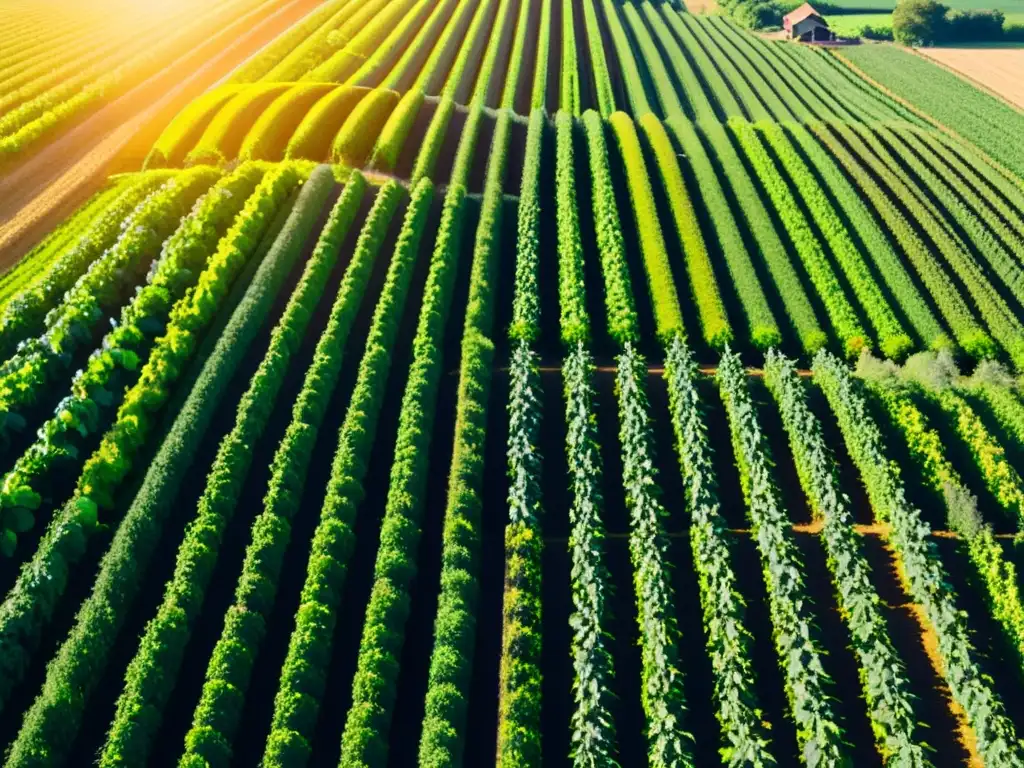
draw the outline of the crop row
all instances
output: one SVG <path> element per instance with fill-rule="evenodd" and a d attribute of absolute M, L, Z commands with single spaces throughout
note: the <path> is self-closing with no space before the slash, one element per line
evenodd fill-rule
<path fill-rule="evenodd" d="M 541 486 L 542 458 L 538 447 L 541 418 L 541 392 L 536 353 L 532 346 L 540 331 L 539 283 L 540 191 L 544 113 L 538 109 L 530 118 L 517 217 L 513 319 L 508 335 L 513 345 L 509 375 L 507 470 L 509 479 L 508 520 L 505 530 L 505 579 L 499 699 L 497 764 L 506 767 L 534 765 L 541 757 L 541 558 L 543 543 L 540 519 L 543 513 Z"/>
<path fill-rule="evenodd" d="M 693 354 L 681 335 L 676 335 L 666 350 L 665 375 L 668 385 L 670 413 L 691 523 L 690 537 L 694 566 L 697 571 L 707 648 L 714 671 L 714 693 L 722 736 L 721 756 L 725 765 L 764 768 L 774 764 L 758 705 L 751 651 L 752 638 L 746 627 L 744 601 L 736 586 L 737 577 L 732 564 L 732 553 L 725 532 L 726 526 L 718 499 L 707 424 L 696 385 L 698 374 Z"/>
<path fill-rule="evenodd" d="M 365 185 L 356 174 L 347 181 L 345 191 L 334 208 L 304 270 L 303 275 L 271 337 L 268 350 L 242 398 L 232 430 L 221 443 L 198 504 L 197 515 L 189 525 L 179 550 L 174 573 L 155 618 L 149 623 L 128 671 L 100 764 L 132 764 L 146 761 L 175 677 L 180 666 L 215 567 L 223 532 L 233 515 L 252 460 L 251 447 L 265 431 L 272 405 L 279 392 L 287 369 L 336 260 L 338 248 L 352 222 Z M 319 369 L 340 365 L 340 345 L 333 344 L 344 328 L 342 321 L 351 316 L 351 300 L 337 303 L 320 349 L 330 343 L 331 354 L 315 357 Z M 330 395 L 329 372 L 316 379 L 326 398 Z"/>
<path fill-rule="evenodd" d="M 305 187 L 293 213 L 262 264 L 214 349 L 127 513 L 101 563 L 93 589 L 76 618 L 76 623 L 47 670 L 47 679 L 40 694 L 28 711 L 8 757 L 12 765 L 31 765 L 42 756 L 57 763 L 68 756 L 89 697 L 98 685 L 106 656 L 110 653 L 129 609 L 142 586 L 146 567 L 161 539 L 162 526 L 194 458 L 197 447 L 225 390 L 228 380 L 257 333 L 313 225 L 333 180 L 328 169 L 323 169 Z M 95 526 L 95 504 L 85 494 L 92 490 L 87 488 L 67 505 L 78 512 L 77 517 L 59 518 L 44 539 L 33 565 L 54 572 L 77 526 L 80 534 L 91 524 Z M 59 597 L 54 582 L 42 594 L 36 580 L 33 600 L 36 610 Z M 62 582 L 69 576 L 65 568 L 54 581 Z"/>
<path fill-rule="evenodd" d="M 806 764 L 810 766 L 839 765 L 847 754 L 842 731 L 830 702 L 834 683 L 822 664 L 822 650 L 813 630 L 814 620 L 804 578 L 805 569 L 795 545 L 789 522 L 770 468 L 766 438 L 761 430 L 738 355 L 727 353 L 720 361 L 717 378 L 728 419 L 748 513 L 761 557 L 762 570 L 767 591 L 777 657 L 784 677 L 788 703 L 797 731 L 797 740 Z"/>
<path fill-rule="evenodd" d="M 991 526 L 984 522 L 977 504 L 960 475 L 949 460 L 941 437 L 904 389 L 891 382 L 874 386 L 873 393 L 888 415 L 891 426 L 903 436 L 912 459 L 920 468 L 920 476 L 944 499 L 949 527 L 966 541 L 969 558 L 985 587 L 987 600 L 1011 647 L 1015 649 L 1019 657 L 1024 657 L 1024 612 L 1013 563 L 1006 558 L 994 537 Z"/>
<path fill-rule="evenodd" d="M 820 423 L 808 406 L 806 394 L 791 361 L 771 350 L 766 361 L 765 381 L 778 406 L 803 488 L 816 514 L 824 520 L 822 535 L 840 609 L 849 628 L 860 667 L 860 676 L 875 737 L 886 766 L 925 766 L 930 764 L 915 728 L 915 713 L 911 688 L 905 667 L 890 640 L 881 601 L 870 580 L 869 567 L 853 528 L 854 519 L 847 498 L 840 489 L 836 462 L 824 439 Z"/>
<path fill-rule="evenodd" d="M 870 415 L 862 393 L 855 386 L 852 375 L 840 361 L 823 352 L 816 356 L 813 367 L 815 384 L 823 391 L 836 418 L 850 455 L 860 473 L 876 516 L 892 525 L 888 537 L 899 557 L 901 574 L 911 596 L 921 607 L 938 640 L 938 651 L 953 698 L 962 708 L 977 740 L 978 751 L 986 763 L 1003 766 L 1024 765 L 1014 727 L 989 680 L 978 666 L 978 652 L 969 635 L 965 615 L 956 609 L 956 597 L 929 536 L 930 528 L 921 518 L 920 511 L 910 504 L 896 466 L 887 457 L 884 451 L 885 439 Z"/>

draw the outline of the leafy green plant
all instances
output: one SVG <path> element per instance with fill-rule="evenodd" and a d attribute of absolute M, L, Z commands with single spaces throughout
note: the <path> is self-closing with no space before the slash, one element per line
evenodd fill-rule
<path fill-rule="evenodd" d="M 860 473 L 876 516 L 891 525 L 888 537 L 898 556 L 901 574 L 911 596 L 921 607 L 938 640 L 938 651 L 953 698 L 964 710 L 975 735 L 980 756 L 989 764 L 1004 766 L 1022 766 L 1024 762 L 1015 729 L 991 683 L 978 666 L 977 651 L 969 634 L 965 615 L 956 608 L 956 598 L 934 545 L 929 539 L 930 528 L 921 518 L 920 511 L 910 504 L 896 465 L 890 461 L 884 450 L 885 439 L 870 414 L 865 399 L 845 365 L 833 356 L 821 351 L 813 362 L 814 382 L 824 393 L 837 420 L 849 453 Z"/>
<path fill-rule="evenodd" d="M 692 353 L 680 333 L 668 345 L 665 363 L 665 377 L 668 385 L 670 413 L 691 523 L 690 542 L 698 578 L 703 619 L 714 674 L 714 692 L 723 745 L 720 751 L 724 764 L 730 767 L 764 768 L 775 764 L 757 698 L 755 686 L 756 677 L 751 656 L 751 636 L 746 627 L 744 601 L 738 590 L 725 523 L 718 499 L 707 424 L 697 389 L 698 369 Z"/>
<path fill-rule="evenodd" d="M 771 349 L 765 363 L 765 382 L 778 406 L 802 487 L 816 516 L 823 519 L 822 537 L 840 609 L 850 631 L 872 728 L 880 752 L 886 765 L 905 767 L 930 765 L 920 734 L 916 733 L 913 696 L 905 667 L 890 639 L 881 601 L 871 582 L 869 566 L 859 544 L 848 499 L 840 488 L 836 462 L 824 439 L 820 422 L 809 408 L 805 391 L 791 361 Z"/>
<path fill-rule="evenodd" d="M 222 440 L 193 519 L 178 550 L 175 570 L 154 619 L 148 625 L 129 668 L 99 764 L 106 766 L 146 763 L 175 681 L 216 566 L 223 534 L 234 513 L 252 463 L 252 448 L 265 431 L 290 362 L 316 308 L 367 187 L 361 176 L 354 173 L 347 181 L 345 190 L 332 210 L 298 284 L 272 334 L 268 350 L 240 402 L 232 431 Z M 372 255 L 357 249 L 346 271 L 346 275 L 306 381 L 314 380 L 316 392 L 305 386 L 294 409 L 299 415 L 321 414 L 332 390 L 330 373 L 337 381 L 344 335 L 352 321 L 368 275 Z M 301 466 L 300 452 L 286 436 L 274 466 L 269 494 L 282 482 L 283 467 Z"/>
<path fill-rule="evenodd" d="M 829 700 L 834 684 L 821 663 L 822 652 L 814 630 L 813 613 L 803 577 L 805 570 L 790 529 L 790 521 L 781 502 L 770 467 L 767 442 L 759 423 L 739 356 L 727 351 L 720 361 L 717 378 L 728 418 L 734 451 L 749 516 L 761 558 L 762 570 L 767 591 L 776 652 L 785 683 L 787 697 L 803 761 L 807 766 L 833 766 L 849 764 L 843 733 Z"/>

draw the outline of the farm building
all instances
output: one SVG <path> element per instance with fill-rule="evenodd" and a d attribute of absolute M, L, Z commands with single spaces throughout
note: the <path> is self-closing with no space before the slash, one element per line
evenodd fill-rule
<path fill-rule="evenodd" d="M 805 3 L 792 12 L 783 17 L 783 26 L 790 38 L 806 42 L 811 41 L 826 41 L 834 39 L 834 34 L 829 28 L 827 23 L 819 13 L 808 3 Z"/>

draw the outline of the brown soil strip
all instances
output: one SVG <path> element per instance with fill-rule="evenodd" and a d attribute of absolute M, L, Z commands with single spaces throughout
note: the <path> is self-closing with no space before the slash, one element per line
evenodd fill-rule
<path fill-rule="evenodd" d="M 133 169 L 165 126 L 183 106 L 217 82 L 319 4 L 316 0 L 294 0 L 265 17 L 266 3 L 211 36 L 205 43 L 177 59 L 174 63 L 91 116 L 0 179 L 0 269 L 11 265 L 63 217 L 85 201 L 108 174 Z"/>

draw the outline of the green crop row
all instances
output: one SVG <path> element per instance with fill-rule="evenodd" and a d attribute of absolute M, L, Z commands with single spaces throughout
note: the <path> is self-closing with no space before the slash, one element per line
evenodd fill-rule
<path fill-rule="evenodd" d="M 854 357 L 864 348 L 871 345 L 857 315 L 836 275 L 820 242 L 781 173 L 750 124 L 740 120 L 729 120 L 729 127 L 739 143 L 779 216 L 810 279 L 821 299 L 846 356 Z"/>
<path fill-rule="evenodd" d="M 726 524 L 718 499 L 707 424 L 697 389 L 698 369 L 692 353 L 680 333 L 667 346 L 664 375 L 668 386 L 670 412 L 690 520 L 690 542 L 698 578 L 704 627 L 714 675 L 714 694 L 717 707 L 716 714 L 722 733 L 721 757 L 728 768 L 766 768 L 775 764 L 758 704 L 751 650 L 752 637 L 746 627 L 744 601 L 736 585 L 736 573 L 731 563 L 732 556 L 725 532 Z"/>
<path fill-rule="evenodd" d="M 1024 610 L 1018 585 L 1015 565 L 1004 554 L 989 525 L 985 524 L 973 498 L 960 476 L 947 457 L 948 450 L 938 432 L 930 426 L 927 418 L 904 388 L 885 383 L 876 383 L 871 386 L 871 392 L 887 414 L 892 428 L 900 433 L 909 450 L 910 458 L 920 467 L 920 475 L 945 502 L 947 520 L 952 530 L 965 539 L 969 558 L 984 587 L 987 601 L 1010 647 L 1016 650 L 1019 665 L 1024 658 Z"/>
<path fill-rule="evenodd" d="M 497 765 L 504 767 L 537 765 L 541 756 L 541 556 L 543 544 L 539 518 L 542 513 L 540 480 L 542 460 L 537 447 L 541 416 L 536 356 L 526 340 L 519 340 L 513 350 L 510 369 L 508 460 L 509 490 L 509 519 L 505 529 L 505 564 L 502 645 L 500 668 Z"/>
<path fill-rule="evenodd" d="M 119 308 L 160 252 L 161 244 L 173 233 L 200 195 L 216 182 L 220 174 L 210 169 L 198 169 L 174 177 L 148 195 L 120 225 L 122 230 L 115 242 L 96 258 L 46 315 L 41 335 L 18 345 L 17 351 L 0 366 L 0 410 L 7 413 L 19 411 L 34 403 L 45 391 L 51 379 L 65 372 L 78 350 L 91 344 L 97 327 L 104 318 Z M 10 338 L 23 335 L 23 323 L 31 322 L 31 315 L 20 322 L 14 316 L 8 326 Z M 12 304 L 12 311 L 21 306 L 19 302 Z"/>
<path fill-rule="evenodd" d="M 1012 106 L 981 90 L 962 77 L 924 58 L 895 46 L 863 46 L 864 50 L 846 50 L 840 58 L 853 64 L 882 85 L 888 92 L 908 101 L 915 107 L 958 133 L 1010 168 L 1019 178 L 1024 172 L 1024 152 L 1016 139 L 1024 129 L 1024 116 Z"/>
<path fill-rule="evenodd" d="M 568 112 L 560 110 L 555 116 L 556 136 L 556 180 L 555 194 L 557 227 L 558 277 L 561 339 L 564 345 L 570 346 L 579 341 L 588 342 L 590 337 L 590 321 L 586 306 L 584 257 L 576 192 L 573 126 L 573 116 Z"/>
<path fill-rule="evenodd" d="M 664 123 L 684 152 L 694 174 L 696 182 L 716 235 L 723 258 L 741 305 L 745 311 L 751 340 L 756 347 L 766 349 L 781 342 L 781 334 L 770 307 L 720 180 L 693 124 L 682 118 L 675 118 Z"/>
<path fill-rule="evenodd" d="M 677 160 L 675 149 L 662 123 L 652 113 L 641 117 L 639 122 L 654 153 L 656 167 L 666 193 L 678 236 L 686 261 L 692 294 L 697 307 L 705 340 L 712 349 L 721 349 L 733 339 L 733 334 L 718 287 L 713 267 L 700 228 L 695 209 L 691 200 Z"/>
<path fill-rule="evenodd" d="M 0 276 L 0 319 L 11 300 L 27 294 L 40 286 L 46 275 L 60 259 L 61 255 L 67 253 L 114 202 L 122 194 L 139 180 L 140 176 L 134 173 L 108 181 L 86 204 L 79 208 L 30 251 Z"/>
<path fill-rule="evenodd" d="M 198 141 L 185 157 L 185 166 L 204 165 L 222 165 L 237 157 L 247 134 L 260 117 L 272 104 L 279 97 L 287 93 L 293 86 L 285 83 L 260 83 L 242 89 L 218 110 Z"/>
<path fill-rule="evenodd" d="M 263 80 L 290 81 L 298 79 L 296 75 L 282 71 L 277 68 L 295 52 L 302 50 L 309 40 L 328 35 L 335 25 L 338 18 L 348 14 L 359 5 L 348 0 L 327 0 L 317 8 L 276 38 L 255 56 L 251 58 L 233 72 L 227 82 L 234 84 L 251 83 Z M 307 64 L 303 66 L 302 73 L 311 67 Z"/>
<path fill-rule="evenodd" d="M 566 452 L 571 500 L 568 512 L 570 524 L 571 588 L 573 607 L 570 623 L 572 629 L 571 654 L 573 660 L 575 701 L 571 719 L 571 750 L 575 766 L 614 765 L 615 727 L 611 711 L 613 696 L 611 689 L 613 666 L 606 629 L 606 601 L 611 589 L 604 558 L 605 527 L 602 520 L 603 502 L 601 491 L 602 466 L 598 445 L 592 381 L 594 363 L 581 340 L 565 357 L 562 370 L 566 426 Z"/>
<path fill-rule="evenodd" d="M 325 161 L 330 157 L 333 143 L 355 109 L 372 92 L 367 89 L 341 85 L 317 101 L 306 114 L 296 128 L 287 144 L 284 156 L 289 159 L 313 159 L 317 161 Z"/>
<path fill-rule="evenodd" d="M 192 630 L 202 610 L 206 592 L 215 569 L 224 532 L 235 511 L 252 463 L 253 447 L 264 432 L 285 375 L 340 254 L 340 249 L 362 200 L 365 183 L 357 173 L 352 175 L 327 221 L 300 280 L 272 334 L 268 350 L 240 402 L 232 431 L 222 440 L 193 519 L 178 550 L 174 573 L 165 589 L 164 598 L 139 643 L 138 650 L 126 672 L 125 682 L 100 760 L 103 766 L 133 765 L 146 763 L 190 639 Z M 343 346 L 341 341 L 354 313 L 351 290 L 344 301 L 337 300 L 305 383 L 315 374 L 316 392 L 306 386 L 300 394 L 296 412 L 322 413 L 332 390 L 331 372 L 337 378 Z M 270 488 L 281 482 L 280 466 L 286 462 L 277 461 Z"/>
<path fill-rule="evenodd" d="M 334 139 L 330 155 L 333 162 L 352 168 L 360 168 L 365 164 L 388 119 L 398 103 L 398 96 L 395 92 L 382 89 L 376 89 L 371 91 L 355 105 Z"/>
<path fill-rule="evenodd" d="M 561 81 L 560 86 L 560 95 L 558 105 L 559 110 L 575 117 L 581 114 L 581 98 L 579 70 L 580 66 L 578 59 L 575 35 L 574 12 L 574 3 L 570 0 L 561 0 L 562 4 L 561 13 L 562 28 L 561 33 L 562 46 L 560 64 Z"/>
<path fill-rule="evenodd" d="M 699 130 L 705 137 L 718 160 L 765 264 L 801 346 L 805 352 L 813 353 L 826 343 L 827 339 L 816 318 L 815 312 L 767 210 L 725 127 L 716 123 L 699 125 Z"/>
<path fill-rule="evenodd" d="M 209 260 L 206 268 L 183 301 L 175 306 L 165 335 L 159 338 L 137 382 L 125 395 L 114 423 L 84 467 L 78 482 L 77 492 L 85 505 L 94 504 L 100 508 L 112 508 L 115 491 L 127 475 L 139 450 L 157 424 L 160 409 L 170 396 L 173 385 L 183 372 L 183 365 L 191 356 L 203 332 L 213 320 L 234 279 L 242 270 L 270 225 L 276 212 L 290 193 L 301 181 L 300 171 L 286 164 L 267 174 Z M 317 198 L 311 195 L 306 207 L 296 209 L 296 218 L 292 226 L 297 234 L 289 238 L 283 234 L 282 247 L 300 248 L 295 242 L 305 235 L 318 212 L 313 210 Z"/>
<path fill-rule="evenodd" d="M 471 4 L 461 0 L 444 0 L 434 4 L 434 8 L 427 20 L 421 25 L 415 37 L 389 72 L 379 72 L 372 77 L 372 85 L 383 87 L 407 94 L 411 92 L 424 92 L 430 79 L 435 75 L 433 64 L 439 60 L 445 48 L 443 41 L 450 30 L 460 23 L 464 17 L 460 16 L 461 8 Z"/>
<path fill-rule="evenodd" d="M 626 113 L 616 112 L 610 119 L 625 169 L 638 237 L 653 308 L 657 336 L 665 343 L 676 333 L 684 330 L 683 322 L 675 282 L 658 218 L 649 176 L 633 120 Z"/>
<path fill-rule="evenodd" d="M 333 85 L 326 83 L 299 84 L 289 89 L 276 98 L 259 116 L 248 131 L 239 151 L 239 160 L 252 160 L 281 161 L 292 137 L 303 120 L 317 102 L 334 90 Z"/>
<path fill-rule="evenodd" d="M 931 349 L 947 348 L 953 344 L 910 276 L 901 256 L 890 241 L 875 215 L 836 161 L 802 124 L 788 123 L 783 127 L 793 146 L 804 153 L 809 163 L 819 174 L 823 185 L 830 192 L 845 220 L 863 243 L 865 252 L 873 261 L 877 272 L 886 284 L 893 298 L 917 334 Z M 780 142 L 783 128 L 761 123 L 756 127 L 773 146 Z M 891 340 L 881 339 L 880 349 L 891 358 L 899 357 L 900 343 L 893 343 L 901 338 L 897 335 Z"/>
<path fill-rule="evenodd" d="M 618 61 L 632 115 L 638 116 L 652 111 L 647 95 L 637 59 L 633 54 L 629 40 L 619 14 L 619 5 L 613 0 L 602 0 L 604 15 Z"/>
<path fill-rule="evenodd" d="M 45 275 L 20 294 L 11 299 L 0 318 L 0 357 L 6 360 L 14 353 L 19 343 L 45 330 L 45 318 L 50 311 L 59 305 L 65 295 L 96 260 L 115 244 L 122 233 L 122 225 L 148 196 L 172 178 L 171 172 L 156 171 L 144 174 L 118 194 L 88 225 L 46 271 Z"/>
<path fill-rule="evenodd" d="M 537 109 L 532 112 L 530 117 L 517 212 L 517 229 L 514 296 L 509 337 L 514 340 L 524 340 L 534 344 L 540 334 L 541 313 L 538 280 L 540 265 L 541 174 L 542 160 L 544 156 L 543 143 L 546 120 L 543 110 Z"/>
<path fill-rule="evenodd" d="M 943 222 L 943 214 L 934 207 L 921 191 L 915 189 L 910 181 L 876 135 L 866 127 L 850 127 L 835 123 L 832 128 L 906 205 L 950 268 L 956 273 L 995 338 L 1019 366 L 1024 360 L 1024 341 L 1021 323 L 991 284 L 958 235 Z M 963 346 L 968 353 L 989 357 L 995 350 L 982 351 L 981 343 L 972 341 L 972 347 Z"/>
<path fill-rule="evenodd" d="M 504 204 L 503 187 L 507 161 L 511 114 L 503 110 L 496 125 L 489 158 L 484 193 L 474 249 L 462 343 L 453 448 L 442 537 L 440 588 L 419 752 L 419 765 L 440 767 L 460 763 L 466 736 L 465 730 L 476 635 L 474 617 L 478 600 L 484 455 L 490 386 L 494 362 L 493 323 L 497 300 L 498 262 L 501 252 L 501 221 Z"/>
<path fill-rule="evenodd" d="M 639 327 L 626 255 L 624 238 L 616 202 L 604 131 L 604 123 L 596 112 L 588 110 L 583 116 L 589 162 L 594 227 L 604 283 L 604 292 L 609 334 L 620 347 L 626 343 L 639 341 Z"/>
<path fill-rule="evenodd" d="M 728 417 L 733 446 L 749 517 L 760 554 L 764 579 L 767 590 L 774 642 L 801 753 L 807 766 L 831 766 L 845 764 L 847 750 L 842 731 L 830 702 L 834 683 L 822 665 L 822 653 L 814 629 L 814 618 L 803 575 L 806 571 L 793 538 L 790 520 L 782 504 L 771 470 L 767 440 L 761 429 L 738 354 L 727 352 L 720 361 L 717 378 Z"/>
<path fill-rule="evenodd" d="M 782 167 L 800 194 L 846 278 L 864 313 L 876 330 L 880 349 L 888 358 L 902 358 L 912 348 L 913 342 L 903 328 L 860 252 L 854 244 L 850 233 L 835 207 L 812 174 L 810 166 L 804 162 L 781 129 L 773 124 L 757 124 L 754 129 L 773 150 Z"/>
<path fill-rule="evenodd" d="M 518 208 L 513 321 L 508 333 L 513 346 L 509 375 L 507 459 L 509 480 L 508 521 L 505 530 L 505 565 L 502 643 L 499 677 L 498 740 L 496 764 L 504 768 L 535 765 L 541 759 L 541 685 L 542 607 L 541 580 L 543 540 L 540 519 L 543 512 L 541 487 L 542 459 L 538 448 L 541 419 L 541 388 L 536 353 L 530 348 L 540 331 L 540 310 L 538 293 L 540 208 L 540 175 L 545 117 L 542 110 L 535 110 L 530 118 Z M 529 2 L 521 4 L 528 14 Z"/>
<path fill-rule="evenodd" d="M 370 168 L 387 172 L 394 171 L 399 159 L 400 154 L 424 102 L 425 94 L 419 90 L 405 92 L 391 113 L 375 141 L 374 148 L 368 163 Z"/>
<path fill-rule="evenodd" d="M 952 332 L 958 344 L 969 354 L 976 357 L 992 356 L 996 351 L 995 342 L 979 324 L 963 297 L 929 247 L 882 187 L 876 183 L 865 164 L 840 142 L 832 130 L 820 124 L 814 124 L 809 127 L 822 144 L 846 171 L 860 193 L 870 202 L 875 213 L 882 221 L 914 268 Z M 911 195 L 898 183 L 891 192 L 909 205 Z"/>
<path fill-rule="evenodd" d="M 1024 301 L 1024 274 L 1018 254 L 1024 253 L 1024 245 L 1009 229 L 1000 217 L 981 202 L 973 188 L 968 187 L 958 176 L 942 163 L 908 130 L 895 130 L 885 126 L 878 126 L 874 130 L 896 159 L 902 162 L 941 205 L 945 215 L 962 229 L 994 274 L 1017 300 L 1019 307 Z"/>
<path fill-rule="evenodd" d="M 208 259 L 262 177 L 263 169 L 249 165 L 219 182 L 197 202 L 193 211 L 164 244 L 159 259 L 155 260 L 146 284 L 139 287 L 131 301 L 122 308 L 120 321 L 105 335 L 82 369 L 73 376 L 70 393 L 58 403 L 54 415 L 39 428 L 36 439 L 5 477 L 6 489 L 0 492 L 0 525 L 3 529 L 2 550 L 10 557 L 16 545 L 16 534 L 29 530 L 34 523 L 32 510 L 38 508 L 43 494 L 32 489 L 43 489 L 52 471 L 61 467 L 66 473 L 81 450 L 79 443 L 101 430 L 125 389 L 132 385 L 138 368 L 145 361 L 154 339 L 166 330 L 169 314 L 199 277 Z M 34 372 L 32 399 L 39 399 L 46 391 L 45 377 L 55 377 L 57 372 L 49 369 L 44 364 Z"/>
<path fill-rule="evenodd" d="M 227 325 L 121 523 L 102 562 L 92 592 L 83 605 L 68 636 L 47 670 L 47 679 L 25 718 L 8 756 L 11 765 L 25 766 L 67 760 L 90 695 L 102 679 L 103 661 L 112 650 L 121 627 L 142 585 L 150 559 L 161 541 L 162 528 L 206 430 L 230 380 L 268 314 L 334 181 L 328 169 L 323 169 L 306 186 L 289 221 L 264 260 Z M 95 525 L 95 504 L 81 494 L 68 503 L 68 515 L 49 530 L 32 565 L 59 577 L 43 589 L 37 580 L 26 584 L 20 597 L 31 597 L 36 612 L 45 604 L 52 609 L 68 576 L 69 537 L 80 538 L 73 553 L 82 555 L 84 526 Z M 4 632 L 28 629 L 5 620 Z"/>
<path fill-rule="evenodd" d="M 404 192 L 393 182 L 381 188 L 361 230 L 310 366 L 292 411 L 292 419 L 276 451 L 262 511 L 255 521 L 232 604 L 225 614 L 223 628 L 208 665 L 202 691 L 186 739 L 185 764 L 226 764 L 230 762 L 233 740 L 241 718 L 241 710 L 265 630 L 266 617 L 273 608 L 279 571 L 289 542 L 290 522 L 301 500 L 303 482 L 323 417 L 340 374 L 347 338 L 360 307 L 391 219 Z M 336 260 L 360 206 L 368 185 L 355 173 L 336 204 L 315 248 L 314 259 L 318 262 Z M 222 476 L 211 474 L 209 511 L 228 516 L 239 492 L 228 485 L 239 466 L 229 455 L 252 443 L 235 440 L 242 432 L 232 433 L 224 444 L 225 462 L 213 470 Z M 240 421 L 235 425 L 244 430 L 246 426 Z"/>
<path fill-rule="evenodd" d="M 648 369 L 643 359 L 628 343 L 617 359 L 616 387 L 619 405 L 620 441 L 622 453 L 622 482 L 630 523 L 629 545 L 636 599 L 642 661 L 641 680 L 641 700 L 646 718 L 647 758 L 651 766 L 666 767 L 692 764 L 693 735 L 683 730 L 687 707 L 683 691 L 683 675 L 679 665 L 679 641 L 674 592 L 670 579 L 668 544 L 662 519 L 668 515 L 660 501 L 654 462 L 648 402 L 644 384 Z"/>
<path fill-rule="evenodd" d="M 876 742 L 886 765 L 903 768 L 922 768 L 931 764 L 915 727 L 916 721 L 910 682 L 905 667 L 890 639 L 882 602 L 871 581 L 869 564 L 860 547 L 849 502 L 840 487 L 836 461 L 825 441 L 820 422 L 810 409 L 805 391 L 791 361 L 771 349 L 765 363 L 765 382 L 777 404 L 802 486 L 816 516 L 823 519 L 822 537 L 840 610 L 849 629 L 860 670 L 860 677 Z"/>
<path fill-rule="evenodd" d="M 825 394 L 851 457 L 859 471 L 877 518 L 892 525 L 888 537 L 898 556 L 901 575 L 910 595 L 921 607 L 937 638 L 937 649 L 953 699 L 962 707 L 975 736 L 979 754 L 986 764 L 1015 768 L 1024 765 L 1015 729 L 989 679 L 978 666 L 978 652 L 969 634 L 966 617 L 956 606 L 956 598 L 934 545 L 929 539 L 930 528 L 921 518 L 921 512 L 910 504 L 896 465 L 889 460 L 884 450 L 885 440 L 870 414 L 862 393 L 855 388 L 852 375 L 841 361 L 821 351 L 813 362 L 814 382 Z"/>

